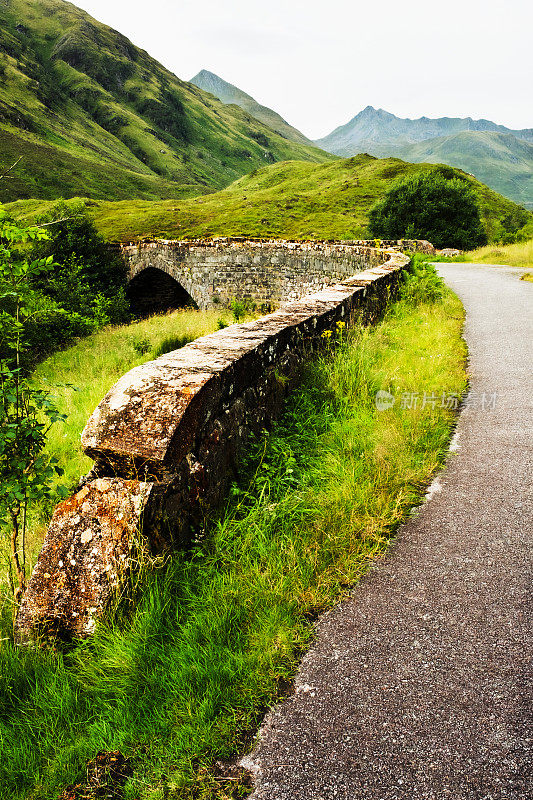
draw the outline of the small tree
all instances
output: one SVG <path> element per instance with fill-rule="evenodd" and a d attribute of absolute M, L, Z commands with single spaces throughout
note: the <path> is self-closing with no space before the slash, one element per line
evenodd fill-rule
<path fill-rule="evenodd" d="M 36 221 L 48 226 L 49 234 L 36 250 L 36 256 L 48 256 L 54 254 L 55 270 L 40 277 L 36 286 L 41 293 L 55 301 L 65 310 L 89 316 L 93 315 L 95 303 L 98 296 L 106 301 L 110 323 L 118 323 L 127 319 L 129 305 L 125 297 L 128 268 L 121 257 L 103 238 L 97 231 L 93 222 L 87 217 L 83 203 L 59 201 L 44 215 Z"/>
<path fill-rule="evenodd" d="M 26 348 L 25 331 L 28 321 L 57 309 L 31 287 L 36 278 L 50 271 L 54 265 L 52 256 L 29 260 L 24 254 L 24 247 L 31 241 L 45 240 L 49 234 L 37 227 L 22 227 L 9 220 L 0 207 L 0 531 L 7 532 L 10 553 L 9 579 L 16 601 L 20 599 L 26 587 L 26 530 L 28 506 L 32 503 L 50 497 L 51 478 L 62 473 L 54 458 L 49 458 L 44 451 L 47 435 L 52 424 L 62 417 L 52 403 L 48 392 L 33 387 L 24 374 L 21 358 Z"/>
<path fill-rule="evenodd" d="M 409 238 L 420 239 L 427 239 L 440 249 L 447 246 L 468 250 L 487 243 L 487 237 L 484 230 L 476 197 L 468 182 L 456 177 L 448 178 L 438 171 L 426 171 L 396 183 L 383 198 L 372 207 L 369 214 L 369 235 L 389 239 Z"/>

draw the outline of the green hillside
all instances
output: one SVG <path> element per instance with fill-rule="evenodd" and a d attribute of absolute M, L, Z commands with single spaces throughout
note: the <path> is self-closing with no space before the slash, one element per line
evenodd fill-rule
<path fill-rule="evenodd" d="M 312 145 L 313 143 L 298 130 L 285 121 L 278 113 L 271 109 L 258 103 L 255 99 L 234 85 L 229 83 L 208 70 L 202 70 L 189 82 L 212 94 L 225 104 L 235 104 L 241 107 L 248 113 L 287 139 L 303 144 Z"/>
<path fill-rule="evenodd" d="M 87 210 L 104 236 L 111 241 L 128 241 L 145 237 L 191 238 L 219 235 L 237 235 L 290 238 L 342 239 L 359 238 L 365 234 L 368 212 L 373 203 L 387 191 L 393 180 L 422 171 L 444 170 L 447 175 L 461 175 L 472 184 L 479 199 L 484 223 L 490 239 L 500 238 L 502 230 L 516 231 L 531 219 L 531 214 L 472 178 L 448 167 L 422 164 L 409 164 L 393 158 L 379 160 L 366 154 L 321 165 L 293 161 L 264 167 L 238 180 L 225 190 L 202 197 L 180 201 L 149 202 L 138 200 L 115 202 L 87 201 Z M 7 206 L 15 215 L 32 220 L 51 204 L 38 201 L 23 201 Z"/>
<path fill-rule="evenodd" d="M 64 0 L 4 0 L 0 5 L 0 167 L 2 172 L 22 155 L 10 178 L 0 183 L 0 201 L 28 197 L 52 198 L 82 195 L 105 199 L 118 199 L 135 196 L 147 199 L 189 196 L 219 189 L 258 166 L 292 158 L 321 162 L 335 158 L 313 147 L 286 140 L 237 106 L 227 106 L 191 84 L 180 80 L 128 39 Z"/>
<path fill-rule="evenodd" d="M 485 119 L 459 118 L 437 118 L 403 119 L 383 110 L 368 106 L 346 124 L 339 127 L 327 136 L 314 142 L 320 147 L 341 157 L 346 157 L 365 152 L 381 158 L 394 157 L 415 162 L 444 163 L 469 172 L 496 191 L 518 203 L 533 207 L 533 128 L 513 130 Z"/>
<path fill-rule="evenodd" d="M 533 207 L 533 143 L 518 139 L 515 135 L 492 132 L 466 131 L 450 136 L 438 137 L 418 143 L 405 145 L 397 148 L 397 156 L 412 162 L 443 163 L 460 168 L 475 175 L 479 180 L 496 189 L 505 196 L 529 207 Z"/>

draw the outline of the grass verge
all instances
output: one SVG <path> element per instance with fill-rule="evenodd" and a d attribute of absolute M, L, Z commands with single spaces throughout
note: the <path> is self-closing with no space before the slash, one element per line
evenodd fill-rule
<path fill-rule="evenodd" d="M 466 261 L 477 263 L 499 264 L 517 267 L 533 267 L 533 238 L 527 241 L 508 245 L 491 245 L 466 253 Z"/>
<path fill-rule="evenodd" d="M 427 256 L 425 260 L 437 262 L 458 262 L 477 263 L 528 268 L 533 267 L 533 239 L 526 240 L 528 241 L 507 245 L 490 245 L 466 252 L 459 256 L 451 258 L 440 256 Z"/>
<path fill-rule="evenodd" d="M 94 638 L 67 652 L 17 650 L 8 640 L 0 648 L 0 748 L 0 799 L 8 800 L 55 798 L 61 786 L 83 779 L 85 761 L 101 750 L 121 750 L 133 759 L 135 773 L 126 786 L 125 798 L 223 798 L 244 796 L 249 789 L 238 781 L 222 781 L 211 770 L 216 759 L 227 760 L 246 747 L 265 709 L 277 701 L 294 674 L 300 655 L 312 637 L 312 620 L 337 601 L 385 551 L 391 536 L 444 460 L 454 420 L 453 411 L 439 400 L 465 389 L 465 346 L 460 336 L 463 314 L 459 300 L 442 286 L 431 267 L 419 267 L 403 288 L 403 295 L 376 327 L 354 330 L 337 351 L 310 365 L 300 390 L 290 397 L 284 416 L 271 432 L 251 447 L 227 508 L 210 526 L 204 539 L 188 553 L 175 554 L 163 569 L 145 575 L 141 597 L 125 621 L 116 618 L 101 626 Z M 397 398 L 391 407 L 378 412 L 374 397 L 381 388 Z M 2 636 L 10 639 L 7 625 Z"/>

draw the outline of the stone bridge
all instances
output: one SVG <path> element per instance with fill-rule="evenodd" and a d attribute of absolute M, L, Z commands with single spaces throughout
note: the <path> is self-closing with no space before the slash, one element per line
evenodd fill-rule
<path fill-rule="evenodd" d="M 144 291 L 145 308 L 168 301 L 164 280 L 175 281 L 171 302 L 182 298 L 185 291 L 202 308 L 238 296 L 264 302 L 285 301 L 281 309 L 253 321 L 220 330 L 131 370 L 116 383 L 91 416 L 82 435 L 82 446 L 96 463 L 76 494 L 58 505 L 17 617 L 16 630 L 20 642 L 44 632 L 66 639 L 88 636 L 140 557 L 187 545 L 194 530 L 201 528 L 203 516 L 223 501 L 249 435 L 264 428 L 280 413 L 286 393 L 295 385 L 306 361 L 327 341 L 334 341 L 338 328 L 359 320 L 373 321 L 387 303 L 409 258 L 402 254 L 396 241 L 393 248 L 370 248 L 367 243 L 256 242 L 249 240 L 214 240 L 210 242 L 154 242 L 123 248 L 130 267 L 132 293 Z M 402 243 L 410 249 L 428 249 L 426 243 Z"/>
<path fill-rule="evenodd" d="M 190 305 L 203 309 L 219 305 L 228 306 L 233 299 L 244 300 L 266 310 L 282 302 L 295 300 L 355 274 L 359 271 L 384 263 L 390 257 L 390 249 L 432 251 L 428 242 L 406 240 L 384 241 L 377 248 L 374 241 L 298 241 L 233 238 L 216 238 L 211 240 L 183 241 L 158 240 L 122 246 L 121 250 L 129 268 L 129 297 L 137 313 L 150 313 Z"/>

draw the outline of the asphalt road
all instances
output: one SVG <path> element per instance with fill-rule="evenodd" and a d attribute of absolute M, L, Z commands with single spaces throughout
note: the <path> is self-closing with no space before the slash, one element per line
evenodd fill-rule
<path fill-rule="evenodd" d="M 465 304 L 471 387 L 468 403 L 460 415 L 447 466 L 433 486 L 431 498 L 403 528 L 388 555 L 373 569 L 348 599 L 318 621 L 316 642 L 304 659 L 297 678 L 295 694 L 267 715 L 258 744 L 242 763 L 255 774 L 254 800 L 494 800 L 531 800 L 533 790 L 528 768 L 531 752 L 531 614 L 530 593 L 533 521 L 532 470 L 533 407 L 533 284 L 517 280 L 521 270 L 464 264 L 441 264 L 438 269 Z"/>

